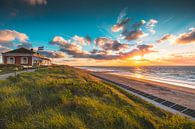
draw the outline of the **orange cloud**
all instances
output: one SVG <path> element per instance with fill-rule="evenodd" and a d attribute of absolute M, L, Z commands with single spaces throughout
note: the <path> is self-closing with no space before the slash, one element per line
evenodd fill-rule
<path fill-rule="evenodd" d="M 193 29 L 190 29 L 190 31 L 179 35 L 180 36 L 176 37 L 175 43 L 180 44 L 186 44 L 195 43 L 195 28 L 191 28 Z"/>
<path fill-rule="evenodd" d="M 83 37 L 75 35 L 72 39 L 77 43 L 78 43 L 82 45 L 89 45 L 91 42 L 91 38 L 89 36 Z"/>
<path fill-rule="evenodd" d="M 50 42 L 51 45 L 54 45 L 63 46 L 69 42 L 62 37 L 60 36 L 55 36 Z"/>
<path fill-rule="evenodd" d="M 174 37 L 175 36 L 170 34 L 166 34 L 163 36 L 158 40 L 157 39 L 157 43 L 163 43 L 161 42 L 172 40 Z"/>
<path fill-rule="evenodd" d="M 21 42 L 26 42 L 27 39 L 28 41 L 28 36 L 26 34 L 18 32 L 14 30 L 0 30 L 0 42 L 10 42 L 15 40 L 19 40 Z"/>
<path fill-rule="evenodd" d="M 60 51 L 64 52 L 74 58 L 88 58 L 101 60 L 105 60 L 122 59 L 132 57 L 137 55 L 141 55 L 142 56 L 149 53 L 155 52 L 155 51 L 150 49 L 154 47 L 151 45 L 138 45 L 137 48 L 131 50 L 127 52 L 122 52 L 118 50 L 126 49 L 127 45 L 128 44 L 123 44 L 119 43 L 116 41 L 114 41 L 111 39 L 103 37 L 101 38 L 97 38 L 95 41 L 96 45 L 100 47 L 102 49 L 100 50 L 94 49 L 91 51 L 86 51 L 82 49 L 82 46 L 81 46 L 73 41 L 74 42 L 66 42 L 66 40 L 61 37 L 58 36 L 57 38 L 56 35 L 50 43 L 51 44 L 59 46 Z M 115 51 L 110 53 L 109 51 Z"/>
<path fill-rule="evenodd" d="M 195 28 L 191 28 L 190 30 L 189 28 L 189 32 L 187 32 L 180 34 L 177 36 L 175 36 L 171 34 L 167 34 L 163 36 L 158 40 L 157 39 L 157 43 L 161 43 L 165 41 L 168 41 L 174 44 L 188 44 L 195 43 Z"/>

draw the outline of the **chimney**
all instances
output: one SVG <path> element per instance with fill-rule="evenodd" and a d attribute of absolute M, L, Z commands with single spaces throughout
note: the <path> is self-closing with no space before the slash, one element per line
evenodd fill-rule
<path fill-rule="evenodd" d="M 33 48 L 29 49 L 33 52 Z"/>

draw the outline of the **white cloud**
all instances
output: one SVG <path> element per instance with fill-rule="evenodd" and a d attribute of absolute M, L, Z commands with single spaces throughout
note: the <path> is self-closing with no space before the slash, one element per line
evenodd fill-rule
<path fill-rule="evenodd" d="M 158 22 L 158 21 L 154 19 L 151 19 L 146 23 L 146 27 L 151 34 L 155 34 L 156 32 L 154 29 L 154 28 Z"/>

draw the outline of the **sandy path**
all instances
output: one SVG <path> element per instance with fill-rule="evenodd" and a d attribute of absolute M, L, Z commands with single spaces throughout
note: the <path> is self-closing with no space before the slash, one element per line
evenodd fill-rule
<path fill-rule="evenodd" d="M 148 93 L 163 99 L 171 101 L 176 103 L 187 107 L 193 109 L 195 109 L 195 90 L 193 89 L 183 87 L 179 87 L 172 85 L 151 81 L 134 78 L 127 77 L 123 76 L 115 75 L 107 73 L 102 73 L 98 72 L 92 74 L 97 75 L 106 79 L 108 79 L 122 84 L 127 85 L 135 89 Z"/>
<path fill-rule="evenodd" d="M 4 80 L 11 76 L 15 76 L 15 73 L 13 71 L 12 73 L 8 73 L 6 74 L 0 75 L 0 80 Z M 36 70 L 34 69 L 29 69 L 31 70 L 21 71 L 17 72 L 17 74 L 28 72 L 34 72 Z"/>

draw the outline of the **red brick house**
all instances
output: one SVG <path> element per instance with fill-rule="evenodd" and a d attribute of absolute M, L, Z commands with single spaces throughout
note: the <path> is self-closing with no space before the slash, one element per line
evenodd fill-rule
<path fill-rule="evenodd" d="M 34 52 L 32 48 L 31 50 L 24 48 L 21 48 L 17 49 L 3 53 L 2 54 L 3 64 L 13 64 L 25 66 L 29 66 L 46 65 L 51 65 L 51 61 L 50 59 L 43 56 L 38 53 Z"/>

